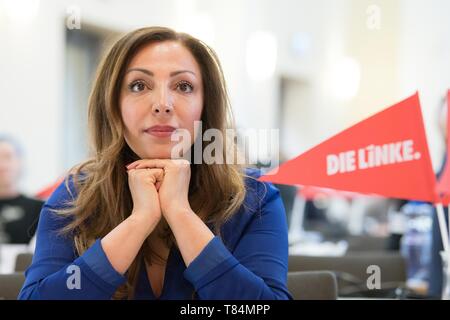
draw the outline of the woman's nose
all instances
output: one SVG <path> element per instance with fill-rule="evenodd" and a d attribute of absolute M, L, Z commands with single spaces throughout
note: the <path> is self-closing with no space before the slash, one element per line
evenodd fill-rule
<path fill-rule="evenodd" d="M 165 103 L 166 104 L 154 103 L 152 107 L 152 112 L 155 116 L 172 115 L 173 111 L 173 106 L 169 104 Z"/>
<path fill-rule="evenodd" d="M 173 112 L 173 105 L 172 100 L 170 96 L 170 92 L 168 92 L 167 88 L 166 88 L 162 86 L 162 87 L 158 89 L 155 91 L 156 95 L 152 97 L 156 100 L 154 100 L 152 106 L 152 113 L 156 116 L 167 115 L 171 115 Z"/>

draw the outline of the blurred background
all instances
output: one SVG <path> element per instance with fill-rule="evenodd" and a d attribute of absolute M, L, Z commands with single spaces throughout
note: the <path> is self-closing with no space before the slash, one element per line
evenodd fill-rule
<path fill-rule="evenodd" d="M 444 97 L 450 86 L 450 2 L 445 0 L 198 0 L 69 0 L 0 0 L 0 133 L 12 137 L 22 150 L 19 188 L 24 195 L 36 197 L 70 168 L 87 157 L 87 100 L 96 68 L 102 55 L 122 33 L 144 26 L 161 25 L 192 34 L 208 43 L 217 53 L 222 63 L 238 128 L 279 129 L 281 161 L 292 158 L 357 122 L 419 91 L 433 166 L 437 173 L 442 166 L 446 145 L 442 127 Z M 310 257 L 356 257 L 365 265 L 381 254 L 394 254 L 388 265 L 404 265 L 396 260 L 400 255 L 405 260 L 404 270 L 385 271 L 391 275 L 400 274 L 387 289 L 399 289 L 399 283 L 409 280 L 409 287 L 414 287 L 419 294 L 429 295 L 431 258 L 423 259 L 423 250 L 432 255 L 432 208 L 398 199 L 385 199 L 313 190 L 307 194 L 295 188 L 280 186 L 288 217 L 291 255 Z M 349 291 L 340 291 L 340 295 L 357 295 L 361 288 L 355 285 L 368 274 L 341 269 L 328 260 L 325 265 L 341 271 L 341 282 L 346 282 Z M 16 255 L 3 246 L 3 273 L 13 271 Z M 420 241 L 401 238 L 409 229 L 420 230 Z M 411 262 L 411 243 L 418 243 L 420 261 Z M 417 269 L 424 268 L 425 275 L 416 275 Z M 419 265 L 411 271 L 411 263 Z"/>

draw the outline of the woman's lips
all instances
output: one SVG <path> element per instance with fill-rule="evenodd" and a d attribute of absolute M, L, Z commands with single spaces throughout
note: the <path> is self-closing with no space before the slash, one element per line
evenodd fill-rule
<path fill-rule="evenodd" d="M 153 126 L 145 130 L 144 131 L 149 134 L 156 137 L 160 137 L 162 138 L 166 137 L 170 137 L 172 134 L 176 129 L 175 127 L 169 126 L 164 126 L 156 125 L 158 126 Z"/>

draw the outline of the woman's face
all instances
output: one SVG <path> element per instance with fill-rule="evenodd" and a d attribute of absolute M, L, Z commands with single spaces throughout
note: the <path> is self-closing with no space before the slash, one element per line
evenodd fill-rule
<path fill-rule="evenodd" d="M 19 157 L 13 145 L 5 141 L 0 141 L 0 188 L 15 186 L 19 177 L 21 162 Z"/>
<path fill-rule="evenodd" d="M 120 104 L 121 113 L 124 125 L 124 131 L 125 139 L 130 148 L 141 158 L 146 159 L 158 158 L 165 159 L 171 158 L 172 148 L 179 142 L 171 140 L 171 135 L 178 130 L 185 129 L 190 133 L 189 147 L 193 144 L 195 138 L 194 133 L 194 121 L 200 121 L 203 107 L 203 86 L 200 67 L 189 50 L 180 43 L 175 41 L 164 41 L 150 44 L 142 48 L 134 57 L 127 68 L 125 76 L 121 87 Z"/>

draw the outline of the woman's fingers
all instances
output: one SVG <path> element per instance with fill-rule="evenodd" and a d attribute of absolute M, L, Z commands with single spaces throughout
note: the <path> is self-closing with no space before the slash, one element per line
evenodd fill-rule
<path fill-rule="evenodd" d="M 137 169 L 146 168 L 159 168 L 163 169 L 169 167 L 167 166 L 171 166 L 171 160 L 157 159 L 145 159 L 139 161 L 136 166 Z"/>
<path fill-rule="evenodd" d="M 152 169 L 147 169 L 153 176 L 155 179 L 155 184 L 161 184 L 161 183 L 163 180 L 164 174 L 164 170 L 159 168 L 150 168 Z"/>
<path fill-rule="evenodd" d="M 141 170 L 144 175 L 150 178 L 152 183 L 156 185 L 157 182 L 161 183 L 161 182 L 163 179 L 164 172 L 162 169 L 156 168 L 148 168 L 146 169 L 135 169 L 137 170 Z"/>
<path fill-rule="evenodd" d="M 149 168 L 139 169 L 135 168 L 137 169 L 131 169 L 127 170 L 128 174 L 135 175 L 140 175 L 143 177 L 148 177 L 150 178 L 152 183 L 156 185 L 156 183 L 160 185 L 164 177 L 164 170 L 159 168 Z"/>
<path fill-rule="evenodd" d="M 138 160 L 132 163 L 127 166 L 128 169 L 133 169 L 154 168 L 158 168 L 165 169 L 169 167 L 188 166 L 190 166 L 190 162 L 184 159 L 141 159 L 143 160 Z"/>
<path fill-rule="evenodd" d="M 169 172 L 176 172 L 174 173 L 189 171 L 190 169 L 190 162 L 186 160 L 182 159 L 143 159 L 134 162 L 128 165 L 127 168 L 128 171 L 138 171 L 145 170 L 151 173 L 152 182 L 155 186 L 157 191 L 159 191 L 159 189 L 162 184 L 165 174 L 169 174 Z"/>

